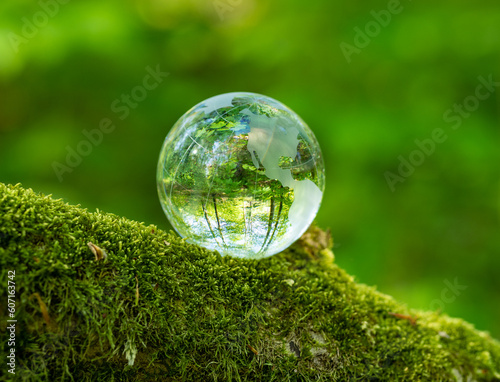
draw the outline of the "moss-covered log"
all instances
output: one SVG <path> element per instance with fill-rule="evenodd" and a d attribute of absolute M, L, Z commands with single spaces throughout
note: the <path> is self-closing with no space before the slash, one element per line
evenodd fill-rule
<path fill-rule="evenodd" d="M 187 243 L 170 233 L 113 215 L 81 209 L 19 187 L 0 184 L 0 254 L 1 274 L 0 303 L 2 347 L 1 380 L 66 381 L 156 380 L 171 381 L 359 381 L 432 381 L 491 381 L 500 379 L 500 344 L 464 321 L 433 312 L 413 311 L 371 287 L 357 283 L 335 264 L 327 234 L 314 227 L 287 251 L 263 260 L 251 261 L 225 257 Z M 7 285 L 9 280 L 15 282 L 15 314 L 10 318 Z M 15 346 L 9 346 L 7 340 L 11 319 L 15 319 Z M 5 360 L 11 348 L 15 348 L 15 376 Z"/>

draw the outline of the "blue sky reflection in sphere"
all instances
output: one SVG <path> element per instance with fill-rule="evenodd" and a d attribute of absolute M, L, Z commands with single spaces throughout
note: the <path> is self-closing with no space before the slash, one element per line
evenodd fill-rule
<path fill-rule="evenodd" d="M 193 107 L 178 120 L 165 139 L 160 155 L 157 174 L 157 184 L 161 204 L 170 222 L 177 232 L 189 242 L 217 251 L 224 255 L 253 259 L 270 256 L 283 250 L 299 238 L 312 222 L 316 215 L 322 200 L 325 182 L 324 165 L 319 145 L 311 130 L 292 110 L 274 99 L 254 93 L 227 93 L 210 98 Z"/>

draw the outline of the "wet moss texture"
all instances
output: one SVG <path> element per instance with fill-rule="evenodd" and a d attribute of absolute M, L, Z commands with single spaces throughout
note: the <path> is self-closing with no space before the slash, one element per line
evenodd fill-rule
<path fill-rule="evenodd" d="M 22 188 L 0 183 L 0 335 L 2 339 L 1 360 L 7 359 L 8 271 L 15 271 L 16 375 L 2 372 L 8 369 L 3 360 L 0 380 L 53 381 L 154 381 L 500 381 L 500 343 L 463 321 L 435 312 L 415 311 L 368 286 L 358 283 L 335 264 L 328 234 L 314 226 L 293 246 L 280 254 L 261 260 L 244 260 L 226 257 L 185 242 L 172 233 L 107 213 L 89 211 Z"/>

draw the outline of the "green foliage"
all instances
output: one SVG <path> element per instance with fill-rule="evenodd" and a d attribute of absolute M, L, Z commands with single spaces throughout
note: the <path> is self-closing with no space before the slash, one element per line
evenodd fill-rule
<path fill-rule="evenodd" d="M 323 232 L 314 227 L 296 244 L 283 253 L 258 261 L 235 259 L 204 250 L 157 228 L 98 211 L 93 213 L 20 187 L 0 184 L 0 282 L 5 286 L 8 270 L 16 271 L 17 380 L 38 381 L 65 380 L 91 381 L 130 380 L 198 381 L 202 380 L 237 381 L 425 380 L 442 381 L 471 377 L 478 381 L 496 381 L 500 379 L 500 343 L 461 320 L 435 313 L 409 310 L 390 297 L 357 282 L 335 264 Z M 5 336 L 6 288 L 0 288 L 0 333 Z M 107 251 L 107 259 L 97 261 L 87 246 L 88 241 Z M 47 319 L 34 293 L 47 307 Z M 4 373 L 0 380 L 8 380 Z"/>
<path fill-rule="evenodd" d="M 441 296 L 445 280 L 457 279 L 469 288 L 442 308 L 449 314 L 460 316 L 500 338 L 500 305 L 498 301 L 500 258 L 499 112 L 498 88 L 455 128 L 443 119 L 443 114 L 475 93 L 478 77 L 491 75 L 500 82 L 500 16 L 498 0 L 468 2 L 419 0 L 401 1 L 402 13 L 392 15 L 389 23 L 348 63 L 339 46 L 343 42 L 353 44 L 357 28 L 361 29 L 374 20 L 372 11 L 382 12 L 389 2 L 361 1 L 243 0 L 239 6 L 229 6 L 221 18 L 211 0 L 103 0 L 68 1 L 28 43 L 13 50 L 8 38 L 11 32 L 21 35 L 25 18 L 31 20 L 41 9 L 38 1 L 1 0 L 0 5 L 0 83 L 0 181 L 23 184 L 92 209 L 98 207 L 135 220 L 152 222 L 164 229 L 170 229 L 158 202 L 155 184 L 155 169 L 161 144 L 171 126 L 190 107 L 212 95 L 233 91 L 251 91 L 271 96 L 287 104 L 306 121 L 318 138 L 326 161 L 326 195 L 316 221 L 323 227 L 330 227 L 335 238 L 337 263 L 362 280 L 416 307 L 429 310 Z M 391 193 L 383 175 L 387 171 L 398 172 L 399 155 L 407 160 L 419 141 L 430 137 L 434 128 L 443 128 L 448 138 Z M 52 168 L 54 161 L 65 164 L 69 148 L 86 139 L 81 130 L 98 129 L 102 118 L 110 118 L 116 127 L 60 182 Z M 172 74 L 123 119 L 110 108 L 112 103 L 142 83 L 146 66 L 157 66 Z M 238 1 L 221 0 L 215 3 L 231 4 Z"/>

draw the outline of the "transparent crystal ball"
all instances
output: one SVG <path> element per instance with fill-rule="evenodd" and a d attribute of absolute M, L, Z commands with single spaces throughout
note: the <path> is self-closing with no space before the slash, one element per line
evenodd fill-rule
<path fill-rule="evenodd" d="M 235 257 L 257 259 L 273 255 L 285 249 L 302 235 L 315 218 L 323 196 L 325 180 L 323 159 L 319 145 L 311 130 L 299 116 L 283 104 L 269 97 L 252 93 L 227 93 L 210 98 L 193 107 L 178 120 L 166 137 L 160 154 L 157 172 L 157 182 L 160 201 L 165 213 L 174 229 L 189 242 Z"/>

